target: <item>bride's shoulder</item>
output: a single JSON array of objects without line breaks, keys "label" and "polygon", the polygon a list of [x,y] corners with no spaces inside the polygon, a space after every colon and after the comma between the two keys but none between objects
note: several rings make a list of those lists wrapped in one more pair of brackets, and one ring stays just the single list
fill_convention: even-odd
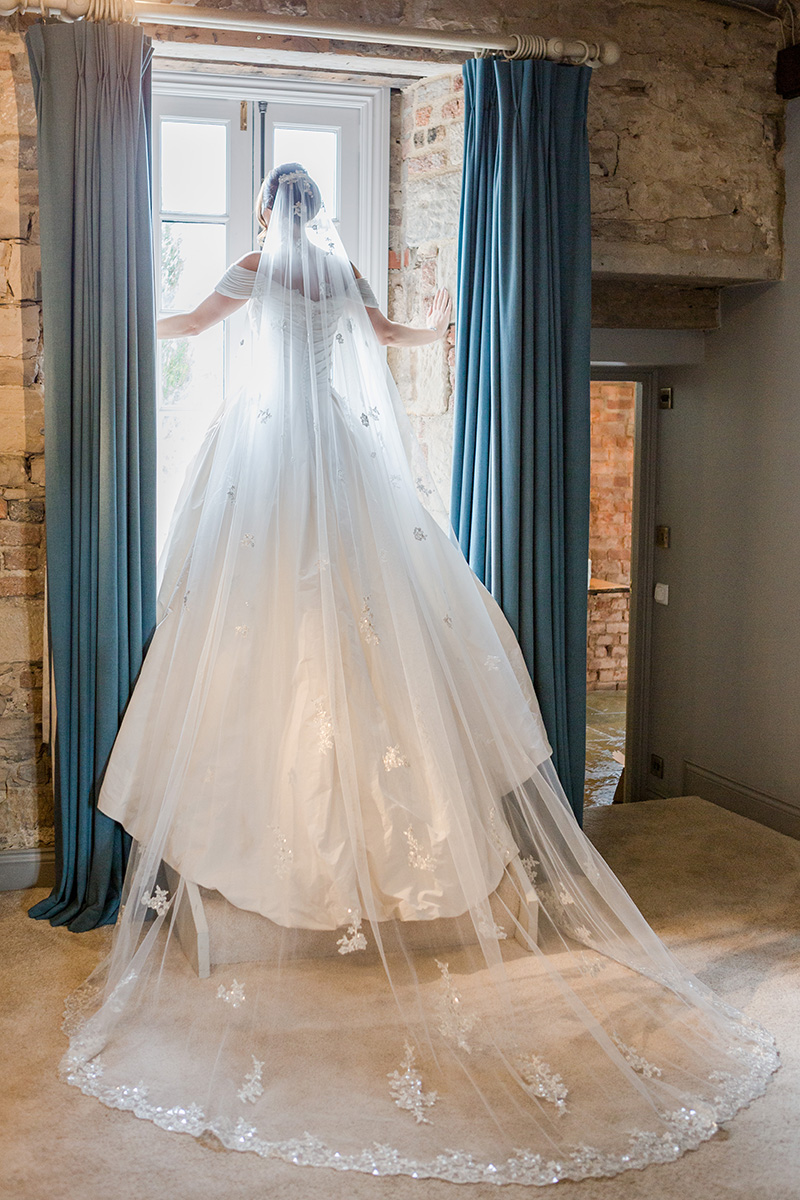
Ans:
[{"label": "bride's shoulder", "polygon": [[255,251],[247,254],[241,257],[234,265],[254,273],[257,272],[261,256],[259,252]]}]

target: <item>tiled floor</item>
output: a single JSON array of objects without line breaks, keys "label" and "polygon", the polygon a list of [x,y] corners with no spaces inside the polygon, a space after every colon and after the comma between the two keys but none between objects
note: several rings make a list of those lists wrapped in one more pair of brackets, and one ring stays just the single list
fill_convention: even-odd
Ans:
[{"label": "tiled floor", "polygon": [[592,806],[611,804],[622,767],[612,756],[612,751],[625,752],[625,726],[626,690],[614,691],[592,691],[587,694],[586,782],[585,805]]}]

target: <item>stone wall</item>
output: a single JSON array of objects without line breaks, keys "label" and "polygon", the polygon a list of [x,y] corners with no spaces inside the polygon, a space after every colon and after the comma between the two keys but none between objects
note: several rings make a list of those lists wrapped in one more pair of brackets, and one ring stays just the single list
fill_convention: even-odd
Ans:
[{"label": "stone wall", "polygon": [[[395,95],[392,112],[392,142],[390,196],[389,315],[397,321],[424,325],[428,307],[437,289],[445,287],[456,297],[457,231],[464,129],[462,77],[460,71],[422,81]],[[430,470],[445,502],[449,505],[452,447],[452,403],[455,361],[454,328],[452,324],[446,339],[422,348],[389,351],[389,363],[415,431],[426,453]]]},{"label": "stone wall", "polygon": [[[718,323],[720,285],[737,281],[778,278],[781,268],[782,178],[780,168],[783,104],[773,89],[777,27],[754,14],[690,0],[677,0],[667,9],[660,3],[594,4],[589,26],[585,8],[566,3],[537,10],[536,27],[613,37],[620,43],[623,57],[617,66],[597,71],[591,81],[589,111],[593,246],[593,324],[602,326],[713,329]],[[455,294],[457,225],[463,151],[463,102],[459,69],[407,86],[393,105],[390,247],[390,314],[395,320],[422,322],[432,293],[442,285]],[[391,352],[390,365],[444,501],[449,498],[452,440],[453,330],[446,346]],[[530,29],[533,22],[524,5],[481,5],[469,0],[458,11],[458,22],[482,28]],[[406,8],[422,24],[431,6],[420,3]],[[377,0],[370,19],[380,21],[382,0]]]},{"label": "stone wall", "polygon": [[44,510],[43,399],[40,364],[41,321],[35,280],[39,264],[35,113],[23,38],[6,22],[0,24],[0,848],[30,848],[53,843],[49,756],[42,743],[42,651],[44,572]]}]

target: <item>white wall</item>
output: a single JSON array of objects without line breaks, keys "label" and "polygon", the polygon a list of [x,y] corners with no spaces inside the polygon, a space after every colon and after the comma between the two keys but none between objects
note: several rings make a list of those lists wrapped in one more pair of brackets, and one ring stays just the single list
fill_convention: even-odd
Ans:
[{"label": "white wall", "polygon": [[[650,750],[665,759],[665,781],[650,779],[653,792],[668,795],[706,788],[708,796],[800,835],[800,99],[787,105],[785,277],[782,283],[728,289],[723,298],[721,329],[707,335],[703,365],[664,368],[658,382],[674,385],[674,410],[659,413],[659,466],[657,522],[672,526],[672,548],[654,551],[656,578],[670,584],[670,607],[654,606]],[[684,772],[684,759],[700,766],[709,778]]]}]

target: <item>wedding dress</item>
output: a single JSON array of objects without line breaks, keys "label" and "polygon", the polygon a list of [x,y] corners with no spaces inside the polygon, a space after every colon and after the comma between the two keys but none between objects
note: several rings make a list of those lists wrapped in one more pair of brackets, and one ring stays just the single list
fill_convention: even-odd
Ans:
[{"label": "wedding dress", "polygon": [[308,1165],[456,1181],[535,1184],[603,1175],[672,1159],[698,1144],[763,1089],[778,1060],[770,1035],[724,1004],[673,959],[577,826],[561,789],[522,656],[503,615],[462,557],[384,364],[359,289],[337,235],[301,171],[282,176],[257,274],[229,271],[219,290],[247,290],[253,340],[236,397],[217,415],[187,476],[163,558],[159,623],[112,754],[99,803],[135,837],[111,954],[71,1003],[63,1077],[86,1093],[173,1131],[216,1137],[223,1146]]}]

